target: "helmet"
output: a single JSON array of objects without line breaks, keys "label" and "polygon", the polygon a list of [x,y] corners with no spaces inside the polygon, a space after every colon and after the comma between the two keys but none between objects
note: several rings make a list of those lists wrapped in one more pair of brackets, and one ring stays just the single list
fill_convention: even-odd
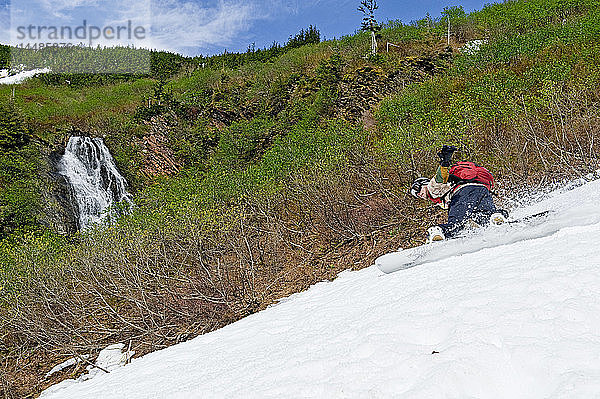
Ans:
[{"label": "helmet", "polygon": [[420,192],[423,186],[428,184],[429,183],[429,179],[424,177],[418,177],[413,183],[410,190],[410,194],[415,198],[419,198],[418,195]]}]

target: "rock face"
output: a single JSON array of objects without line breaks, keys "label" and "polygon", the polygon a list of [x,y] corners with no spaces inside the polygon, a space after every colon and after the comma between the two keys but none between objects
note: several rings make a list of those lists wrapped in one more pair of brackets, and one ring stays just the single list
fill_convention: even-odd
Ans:
[{"label": "rock face", "polygon": [[444,70],[452,60],[452,48],[446,48],[419,57],[413,56],[407,56],[398,60],[397,68],[391,72],[386,72],[380,68],[368,66],[359,68],[345,75],[340,82],[340,92],[338,116],[353,122],[361,122],[366,129],[374,129],[373,108],[385,97],[393,93],[400,92],[409,84],[423,80]]},{"label": "rock face", "polygon": [[79,212],[70,186],[64,177],[58,173],[58,163],[64,152],[64,147],[60,146],[47,155],[47,169],[42,177],[44,181],[42,193],[42,198],[44,205],[41,211],[40,222],[61,235],[72,234],[78,231]]},{"label": "rock face", "polygon": [[169,114],[152,118],[151,122],[148,122],[149,127],[148,131],[138,143],[142,151],[144,161],[143,164],[142,173],[149,178],[158,176],[173,175],[177,174],[181,169],[182,165],[176,160],[172,150],[167,144],[168,140],[168,133],[177,123],[175,118],[169,119]]}]

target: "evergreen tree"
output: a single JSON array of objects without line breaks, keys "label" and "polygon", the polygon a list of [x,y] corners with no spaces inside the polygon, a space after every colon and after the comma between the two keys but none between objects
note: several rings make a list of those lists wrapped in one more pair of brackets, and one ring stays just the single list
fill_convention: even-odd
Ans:
[{"label": "evergreen tree", "polygon": [[320,32],[315,26],[311,25],[306,29],[302,29],[299,33],[294,36],[290,36],[287,43],[286,43],[285,47],[290,48],[295,48],[300,47],[306,44],[315,44],[320,43]]},{"label": "evergreen tree", "polygon": [[29,140],[30,132],[17,109],[11,104],[0,104],[0,148],[7,149],[12,149],[20,147],[26,144]]}]

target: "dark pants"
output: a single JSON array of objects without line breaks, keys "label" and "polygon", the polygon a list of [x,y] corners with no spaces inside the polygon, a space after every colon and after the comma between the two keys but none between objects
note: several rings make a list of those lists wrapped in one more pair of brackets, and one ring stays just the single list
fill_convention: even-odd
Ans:
[{"label": "dark pants", "polygon": [[453,237],[461,231],[469,220],[474,222],[481,226],[485,226],[489,223],[491,215],[497,211],[490,192],[485,186],[474,185],[460,188],[453,196],[449,204],[448,210],[449,214],[447,223],[439,225],[442,229],[446,238]]}]

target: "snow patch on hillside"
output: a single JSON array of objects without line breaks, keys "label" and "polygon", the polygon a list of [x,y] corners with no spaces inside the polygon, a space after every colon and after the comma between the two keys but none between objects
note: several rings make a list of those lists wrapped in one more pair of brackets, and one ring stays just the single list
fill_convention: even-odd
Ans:
[{"label": "snow patch on hillside", "polygon": [[334,282],[322,282],[265,310],[226,327],[178,345],[132,360],[131,364],[95,378],[44,394],[41,398],[197,398],[325,398],[595,398],[600,390],[600,251],[597,241],[600,236],[600,181],[594,181],[565,192],[557,192],[541,202],[514,210],[517,217],[545,210],[554,210],[545,234],[428,263],[385,276],[374,267],[355,272],[343,272]]},{"label": "snow patch on hillside", "polygon": [[37,69],[26,71],[19,72],[11,75],[7,70],[0,71],[0,84],[18,84],[39,74],[48,73],[52,71],[48,68],[43,68],[41,69]]}]

